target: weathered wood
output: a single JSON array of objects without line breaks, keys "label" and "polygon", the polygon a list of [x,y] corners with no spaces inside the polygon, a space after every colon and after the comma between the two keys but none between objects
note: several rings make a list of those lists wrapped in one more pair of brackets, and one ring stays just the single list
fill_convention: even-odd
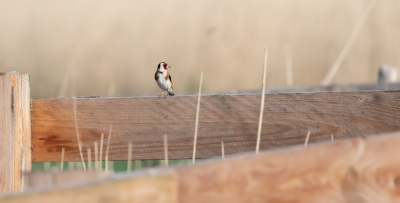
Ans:
[{"label": "weathered wood", "polygon": [[195,203],[200,202],[239,203],[244,202],[259,203],[266,202],[283,203],[294,202],[298,203],[343,202],[371,203],[376,202],[395,203],[400,201],[399,184],[400,170],[400,153],[398,153],[398,147],[400,143],[400,131],[380,136],[338,141],[306,147],[299,146],[295,148],[276,151],[230,157],[224,160],[213,160],[188,166],[166,169],[151,169],[143,176],[143,172],[130,174],[121,174],[111,177],[105,181],[89,182],[72,185],[57,186],[62,189],[49,189],[34,193],[25,194],[0,198],[0,203],[29,202],[65,202],[72,201],[76,203],[93,202],[126,202],[132,198],[140,199],[144,202],[188,202]]},{"label": "weathered wood", "polygon": [[30,172],[32,163],[31,150],[31,114],[30,83],[30,79],[28,74],[11,73],[12,84],[14,91],[13,103],[14,109],[14,191],[18,191],[21,186],[21,178],[22,172]]},{"label": "weathered wood", "polygon": [[348,171],[342,182],[342,189],[346,198],[347,202],[356,202],[371,203],[380,202],[391,203],[400,202],[400,153],[398,153],[400,141],[400,132],[392,133],[392,136],[387,136],[369,137],[365,142],[365,147],[360,149],[361,156],[350,166]]},{"label": "weathered wood", "polygon": [[13,122],[12,117],[12,94],[11,77],[9,73],[5,73],[1,72],[0,75],[0,116],[0,146],[1,144],[0,151],[0,192],[9,192],[13,190],[13,180],[14,176],[13,163],[14,165],[13,156],[13,137],[12,126]]},{"label": "weathered wood", "polygon": [[264,153],[259,156],[244,156],[232,159],[226,159],[226,161],[214,162],[175,169],[179,175],[179,202],[185,202],[198,203],[207,201],[210,202],[227,202],[231,203],[250,202],[254,203],[269,202],[279,203],[296,202],[296,203],[345,202],[345,197],[342,192],[341,183],[343,178],[347,172],[349,167],[359,156],[359,152],[363,145],[362,140],[358,139],[353,141],[339,141],[333,144],[316,146],[309,147],[309,148],[268,153]]},{"label": "weathered wood", "polygon": [[27,74],[9,73],[2,72],[0,75],[0,143],[0,192],[9,192],[21,189],[20,188],[21,182],[21,171],[31,171],[31,130],[30,107],[30,96],[29,77]]},{"label": "weathered wood", "polygon": [[282,203],[293,202],[300,203],[343,202],[369,203],[376,202],[394,203],[400,201],[399,184],[400,170],[400,153],[397,153],[400,142],[400,133],[393,133],[392,135],[367,138],[366,140],[360,139],[341,141],[331,144],[319,145],[301,149],[267,153],[257,156],[244,157],[218,162],[179,168],[176,169],[179,177],[179,202],[189,202],[193,203],[200,202],[227,202],[231,203],[248,202],[256,203],[267,202]]},{"label": "weathered wood", "polygon": [[[334,135],[335,140],[340,139],[378,133],[395,131],[400,129],[400,91],[367,91],[361,92],[292,93],[284,94],[270,94],[266,96],[260,150],[282,147],[304,143],[308,130],[311,130],[310,143],[328,140]],[[122,98],[77,98],[77,120],[83,143],[83,149],[93,146],[93,141],[100,141],[101,133],[108,133],[111,123],[113,127],[112,139],[110,145],[109,160],[127,160],[128,143],[133,142],[133,159],[164,159],[163,140],[163,135],[168,133],[169,143],[169,159],[190,159],[193,148],[193,135],[195,123],[196,102],[197,96],[176,96],[167,99],[152,97]],[[220,142],[224,141],[226,154],[242,153],[255,150],[256,142],[257,126],[261,95],[257,94],[249,95],[215,95],[202,97],[196,158],[209,158],[221,155]],[[73,99],[66,99],[55,99],[33,100],[32,127],[33,162],[59,161],[62,147],[65,147],[65,161],[79,161],[79,150],[77,144],[73,113]],[[86,150],[84,156],[87,157]]]},{"label": "weathered wood", "polygon": [[110,203],[177,203],[178,183],[175,173],[167,172],[152,173],[136,177],[124,175],[117,175],[111,179],[91,181],[81,184],[68,184],[68,186],[57,187],[49,188],[37,191],[31,191],[27,193],[14,196],[7,196],[0,199],[0,203],[23,203],[72,203],[89,203],[93,202]]}]

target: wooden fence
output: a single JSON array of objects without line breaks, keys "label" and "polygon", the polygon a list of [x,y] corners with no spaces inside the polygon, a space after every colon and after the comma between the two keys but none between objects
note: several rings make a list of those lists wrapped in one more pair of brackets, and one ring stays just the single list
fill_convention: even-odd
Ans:
[{"label": "wooden fence", "polygon": [[[384,91],[293,93],[269,94],[266,97],[260,149],[266,150],[303,144],[308,131],[311,132],[309,143],[331,141],[332,135],[336,143],[254,155],[261,98],[261,94],[223,95],[202,96],[196,158],[212,158],[221,156],[221,141],[225,143],[225,155],[253,152],[223,161],[215,161],[196,165],[136,174],[115,175],[105,179],[82,183],[60,189],[45,190],[0,198],[0,202],[60,202],[64,201],[87,202],[275,202],[374,202],[378,198],[383,198],[384,202],[397,202],[397,171],[399,158],[395,151],[400,139],[398,132],[382,137],[336,141],[346,139],[396,131],[400,130],[400,90]],[[87,157],[86,148],[93,148],[93,142],[100,141],[101,134],[111,134],[109,160],[127,160],[129,141],[133,144],[132,158],[136,160],[155,159],[164,159],[164,148],[163,135],[168,134],[168,155],[170,159],[188,159],[192,156],[197,96],[176,96],[165,99],[153,97],[113,98],[85,97],[31,100],[29,94],[29,75],[15,73],[0,73],[0,191],[6,192],[17,191],[21,188],[21,171],[31,171],[31,162],[44,162],[61,161],[61,148],[65,149],[65,161],[81,161],[76,131],[82,136],[83,157]],[[75,193],[80,198],[72,200]]]},{"label": "wooden fence", "polygon": [[359,203],[376,202],[400,202],[399,184],[400,170],[400,156],[398,144],[400,140],[400,133],[392,133],[364,139],[358,138],[350,140],[335,141],[334,143],[316,145],[305,148],[299,147],[283,150],[262,153],[258,155],[250,154],[237,156],[222,160],[214,160],[189,166],[166,169],[155,169],[144,172],[114,175],[105,179],[53,188],[46,188],[36,191],[1,198],[0,202],[5,203],[35,202],[48,203],[57,202],[61,203],[114,202],[155,202],[166,203],[189,202],[197,203],[206,202],[224,202],[235,203],[248,202],[259,203],[263,202],[284,203],[290,202],[307,203],[334,202],[355,202]]}]

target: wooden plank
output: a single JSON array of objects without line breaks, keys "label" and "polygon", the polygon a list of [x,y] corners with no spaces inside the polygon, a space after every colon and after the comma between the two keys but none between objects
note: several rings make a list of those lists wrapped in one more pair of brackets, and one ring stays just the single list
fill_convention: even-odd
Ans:
[{"label": "wooden plank", "polygon": [[30,104],[30,98],[29,75],[16,73],[2,73],[0,75],[0,116],[1,114],[0,123],[0,146],[0,192],[8,192],[20,190],[21,180],[21,171],[31,171],[31,135]]},{"label": "wooden plank", "polygon": [[[196,203],[200,202],[237,203],[245,202],[258,203],[266,202],[283,203],[294,202],[298,203],[343,202],[355,202],[359,203],[378,202],[392,203],[399,202],[398,183],[400,175],[400,154],[397,147],[400,143],[400,132],[361,139],[343,140],[305,147],[294,147],[284,150],[236,156],[223,160],[213,160],[188,166],[166,169],[151,169],[146,172],[114,175],[110,180],[58,186],[62,189],[49,189],[38,192],[0,198],[0,203],[29,202],[65,202],[72,201],[76,203],[91,202],[126,202],[132,198],[140,199],[144,202],[187,202]],[[153,195],[152,199],[145,195]],[[161,197],[168,197],[160,201]]]},{"label": "wooden plank", "polygon": [[112,179],[93,181],[82,184],[70,184],[66,186],[51,189],[49,188],[43,190],[30,192],[14,196],[7,196],[0,199],[1,203],[55,203],[53,202],[62,203],[87,203],[91,202],[112,203],[177,203],[178,188],[176,175],[170,171],[163,171],[157,172],[154,171],[140,176],[115,175]]},{"label": "wooden plank", "polygon": [[398,183],[400,175],[400,153],[397,153],[400,142],[400,132],[389,135],[367,138],[366,140],[358,139],[336,142],[332,144],[319,145],[307,148],[270,153],[266,153],[260,156],[241,157],[229,160],[186,167],[176,169],[179,177],[179,202],[189,202],[193,203],[202,202],[226,202],[233,203],[246,202],[259,203],[264,202],[285,203],[289,202],[306,203],[335,202],[355,202],[359,203],[376,202],[394,203],[400,201],[400,196],[398,192]]},{"label": "wooden plank", "polygon": [[333,144],[314,146],[304,149],[291,150],[268,153],[264,153],[259,156],[244,156],[224,161],[213,162],[176,169],[179,176],[179,202],[185,202],[198,203],[206,201],[210,202],[227,202],[231,203],[250,202],[254,203],[271,202],[278,203],[297,202],[295,203],[346,202],[343,194],[341,186],[342,179],[346,174],[350,165],[359,157],[359,152],[363,145],[362,140],[358,139],[353,141],[338,141]]},{"label": "wooden plank", "polygon": [[0,192],[8,192],[13,191],[13,179],[14,175],[13,164],[14,164],[13,157],[13,140],[12,123],[13,125],[12,116],[12,94],[11,77],[9,73],[0,72],[0,120],[0,175]]},{"label": "wooden plank", "polygon": [[361,150],[362,155],[357,161],[352,164],[342,182],[342,186],[347,202],[366,202],[370,203],[375,202],[380,202],[391,203],[400,202],[400,195],[399,191],[400,183],[400,153],[398,153],[400,141],[400,133],[392,133],[392,136],[386,136],[370,137],[366,139],[365,146]]},{"label": "wooden plank", "polygon": [[21,180],[22,172],[30,172],[32,163],[31,150],[31,111],[30,104],[31,106],[30,91],[30,78],[28,74],[11,73],[11,79],[14,92],[13,91],[14,123],[14,187],[14,191],[18,191],[21,186]]},{"label": "wooden plank", "polygon": [[[378,133],[395,131],[400,129],[400,91],[366,91],[364,92],[337,92],[270,94],[266,96],[260,150],[303,144],[308,131],[311,130],[310,143],[327,140],[333,135],[335,140],[340,139]],[[77,98],[77,117],[79,130],[83,141],[83,149],[93,146],[93,142],[100,140],[101,133],[107,134],[112,123],[113,133],[111,140],[109,160],[126,160],[129,141],[133,144],[132,159],[163,159],[163,135],[167,133],[169,141],[169,159],[190,159],[192,153],[196,106],[197,96],[176,96],[167,99],[152,97],[122,98]],[[233,154],[254,151],[256,143],[257,126],[261,94],[250,94],[248,95],[212,95],[202,97],[197,146],[196,158],[209,158],[221,155],[220,142],[224,141],[226,154]],[[55,99],[33,100],[32,127],[33,162],[60,161],[62,146],[65,150],[65,161],[80,161],[73,114],[73,98],[65,99]],[[85,149],[83,157],[87,157]]]}]

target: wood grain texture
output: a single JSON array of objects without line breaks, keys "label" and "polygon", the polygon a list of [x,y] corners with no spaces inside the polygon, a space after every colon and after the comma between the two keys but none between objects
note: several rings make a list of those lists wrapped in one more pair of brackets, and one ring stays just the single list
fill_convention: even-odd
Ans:
[{"label": "wood grain texture", "polygon": [[[400,129],[400,91],[366,91],[360,92],[287,93],[283,94],[270,94],[266,95],[260,150],[265,150],[280,147],[303,144],[308,131],[311,131],[309,143],[328,140],[334,135],[335,140],[378,133],[395,131]],[[79,130],[81,134],[84,148],[93,146],[93,141],[100,141],[101,133],[107,133],[112,123],[113,133],[110,145],[109,160],[127,160],[128,143],[133,142],[133,159],[163,159],[163,135],[167,133],[169,141],[169,159],[191,159],[196,109],[196,96],[176,96],[167,99],[152,97],[122,98],[77,98],[77,117]],[[225,154],[233,154],[254,151],[256,144],[257,125],[259,114],[261,94],[251,94],[247,95],[216,95],[202,96],[196,158],[206,158],[221,156],[220,142],[224,140],[225,148]],[[32,125],[32,162],[60,161],[61,149],[65,146],[65,161],[79,161],[79,152],[76,138],[73,113],[73,99],[55,99],[33,100]],[[86,150],[84,156],[87,157]]]},{"label": "wood grain texture", "polygon": [[[20,190],[21,180],[21,171],[31,171],[31,134],[30,105],[30,98],[29,75],[16,73],[0,73],[0,81],[1,85],[0,90],[0,113],[1,117],[0,126],[0,179],[0,192],[8,192]],[[24,165],[23,169],[20,167]]]},{"label": "wood grain texture", "polygon": [[400,142],[400,132],[384,136],[370,137],[364,140],[359,138],[353,140],[339,141],[332,144],[328,144],[277,152],[265,153],[258,156],[245,156],[217,162],[213,162],[176,169],[179,176],[179,202],[201,203],[206,202],[223,202],[236,203],[244,202],[259,203],[263,202],[286,203],[318,203],[322,202],[333,203],[341,202],[345,203],[369,203],[376,202],[395,203],[400,202],[400,156],[398,152],[398,146]]},{"label": "wood grain texture", "polygon": [[13,131],[12,124],[13,126],[12,105],[12,93],[13,91],[11,83],[11,74],[9,73],[0,72],[0,192],[9,192],[13,191],[14,166],[13,149],[14,148],[13,141]]},{"label": "wood grain texture", "polygon": [[21,171],[27,172],[31,171],[32,160],[31,155],[31,118],[30,87],[29,83],[30,79],[28,74],[11,73],[11,80],[14,92],[13,93],[14,124],[14,166],[14,191],[18,191],[21,186]]},{"label": "wood grain texture", "polygon": [[179,176],[179,202],[203,203],[208,202],[220,202],[239,203],[244,202],[259,203],[263,202],[286,203],[318,203],[322,202],[329,203],[346,202],[341,187],[342,179],[347,172],[349,167],[360,155],[360,150],[363,146],[362,140],[358,139],[353,141],[339,141],[333,144],[327,145],[312,146],[307,148],[299,148],[295,150],[267,153],[256,155],[244,156],[223,161],[213,162],[176,169]]},{"label": "wood grain texture", "polygon": [[123,175],[115,176],[114,179],[92,181],[79,184],[80,183],[57,188],[49,188],[38,191],[33,191],[13,196],[7,196],[0,199],[0,203],[56,203],[88,203],[92,202],[111,203],[177,203],[178,188],[176,175],[172,172],[165,171],[160,173],[154,171],[150,174],[134,177],[125,174]]},{"label": "wood grain texture", "polygon": [[343,179],[342,186],[347,202],[352,202],[371,203],[375,202],[396,203],[400,202],[400,153],[398,153],[400,141],[400,133],[393,133],[392,136],[387,136],[371,137],[366,139],[362,156],[349,167],[349,171]]},{"label": "wood grain texture", "polygon": [[315,146],[308,148],[269,153],[256,156],[237,158],[226,161],[214,162],[176,169],[179,176],[179,202],[202,202],[250,202],[254,203],[261,202],[287,203],[292,202],[300,203],[337,202],[347,202],[368,203],[377,202],[394,203],[400,201],[399,179],[400,175],[400,156],[397,152],[400,141],[400,133],[394,133],[387,136],[370,137],[365,140],[357,139],[350,141],[340,141],[333,144]]}]

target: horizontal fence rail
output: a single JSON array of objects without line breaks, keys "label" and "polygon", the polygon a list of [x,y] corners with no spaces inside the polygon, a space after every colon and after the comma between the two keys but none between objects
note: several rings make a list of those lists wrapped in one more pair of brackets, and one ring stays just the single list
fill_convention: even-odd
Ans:
[{"label": "horizontal fence rail", "polygon": [[[163,135],[168,134],[168,150],[170,159],[187,159],[192,157],[197,96],[176,96],[165,99],[154,97],[120,98],[74,98],[32,100],[32,162],[60,161],[62,148],[65,148],[65,161],[80,161],[74,114],[74,100],[76,100],[77,125],[83,144],[83,157],[87,158],[87,148],[93,148],[95,141],[100,143],[101,133],[104,133],[103,161],[110,127],[112,125],[112,134],[110,142],[109,160],[127,160],[128,148],[128,143],[132,141],[132,159],[136,160],[155,159],[164,159]],[[300,144],[304,143],[308,131],[311,131],[309,143],[330,140],[332,135],[336,139],[341,139],[379,133],[395,131],[400,129],[400,91],[365,91],[363,92],[336,92],[268,94],[266,97],[260,149],[263,150]],[[201,101],[196,158],[207,158],[221,156],[221,142],[224,142],[225,154],[233,154],[254,151],[256,146],[259,112],[261,100],[261,94],[250,94],[246,95],[222,95],[202,96]]]},{"label": "horizontal fence rail", "polygon": [[400,162],[399,146],[400,142],[400,132],[383,135],[372,136],[365,139],[359,138],[338,141],[306,147],[300,147],[283,150],[262,153],[258,155],[250,154],[237,156],[222,160],[215,160],[193,165],[167,169],[151,169],[146,172],[114,175],[101,180],[78,183],[70,185],[61,185],[57,187],[51,187],[34,192],[0,198],[0,203],[35,202],[47,203],[54,202],[73,202],[77,203],[96,202],[147,202],[168,203],[189,202],[193,203],[210,202],[232,203],[247,202],[259,203],[264,202],[285,203],[289,202],[308,203],[333,202],[356,202],[360,203],[375,202],[399,202],[400,196],[398,185]]}]

